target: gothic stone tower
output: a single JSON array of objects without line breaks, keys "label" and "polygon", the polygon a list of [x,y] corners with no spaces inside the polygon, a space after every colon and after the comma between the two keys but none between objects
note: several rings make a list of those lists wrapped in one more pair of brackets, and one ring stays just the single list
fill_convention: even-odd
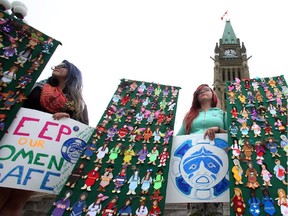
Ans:
[{"label": "gothic stone tower", "polygon": [[232,27],[230,20],[227,20],[226,23],[222,38],[219,41],[219,45],[217,42],[214,51],[215,56],[214,57],[214,89],[221,102],[221,108],[225,110],[226,109],[225,102],[226,98],[225,91],[225,85],[227,81],[233,81],[237,78],[241,79],[250,78],[249,72],[249,68],[247,62],[249,58],[247,58],[246,49],[243,42],[240,46],[240,39],[236,37],[236,35]]}]

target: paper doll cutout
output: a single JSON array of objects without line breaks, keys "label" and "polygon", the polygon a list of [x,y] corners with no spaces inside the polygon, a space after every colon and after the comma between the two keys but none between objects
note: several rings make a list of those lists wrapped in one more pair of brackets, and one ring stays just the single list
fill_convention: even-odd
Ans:
[{"label": "paper doll cutout", "polygon": [[117,211],[117,208],[118,196],[114,196],[110,202],[104,207],[102,212],[102,216],[109,216],[116,215]]},{"label": "paper doll cutout", "polygon": [[102,164],[102,160],[109,151],[108,144],[107,142],[104,142],[103,146],[99,147],[96,152],[96,160],[93,162],[98,163]]},{"label": "paper doll cutout", "polygon": [[242,178],[243,172],[243,170],[240,164],[239,160],[235,159],[233,160],[234,166],[233,165],[232,169],[233,176],[235,180],[235,185],[242,184],[243,184]]},{"label": "paper doll cutout", "polygon": [[153,180],[153,183],[154,193],[157,192],[159,193],[157,194],[160,194],[160,190],[162,186],[164,180],[163,175],[163,169],[161,168],[160,167],[157,171],[157,172]]},{"label": "paper doll cutout", "polygon": [[95,201],[91,204],[89,206],[87,210],[86,216],[95,216],[101,212],[102,207],[101,203],[110,197],[106,196],[105,196],[101,193],[99,193]]},{"label": "paper doll cutout", "polygon": [[244,142],[244,146],[243,146],[242,150],[245,156],[245,160],[251,161],[252,159],[253,147],[248,139],[247,138]]},{"label": "paper doll cutout", "polygon": [[256,141],[255,144],[255,148],[256,156],[257,164],[261,165],[264,159],[264,157],[263,157],[266,152],[266,146],[265,142],[261,141]]},{"label": "paper doll cutout", "polygon": [[109,165],[109,166],[105,168],[105,172],[102,174],[100,183],[99,184],[99,188],[96,190],[99,191],[105,192],[106,190],[105,188],[108,186],[113,178],[113,171],[114,167],[113,165]]},{"label": "paper doll cutout", "polygon": [[82,157],[80,158],[83,159],[90,160],[91,156],[92,156],[96,149],[96,141],[97,140],[93,139],[92,142],[85,147],[85,150]]},{"label": "paper doll cutout", "polygon": [[121,151],[121,149],[122,143],[117,143],[109,152],[109,158],[106,162],[106,163],[110,163],[114,164],[115,159],[117,159],[119,154]]},{"label": "paper doll cutout", "polygon": [[18,67],[17,66],[13,66],[8,70],[3,72],[1,76],[0,77],[1,77],[0,84],[0,91],[3,88],[7,87],[13,80],[16,80],[16,74],[18,70]]},{"label": "paper doll cutout", "polygon": [[140,195],[145,195],[143,194],[147,195],[150,193],[148,192],[151,185],[153,181],[151,176],[152,172],[152,169],[148,169],[146,172],[145,176],[142,178],[141,183],[141,191]]},{"label": "paper doll cutout", "polygon": [[121,207],[117,214],[117,216],[132,216],[132,210],[131,206],[133,198],[131,197],[130,197],[126,199],[124,206]]},{"label": "paper doll cutout", "polygon": [[91,191],[91,188],[99,178],[100,177],[99,172],[100,167],[101,169],[101,165],[96,164],[93,170],[92,170],[86,175],[82,177],[86,179],[85,182],[84,186],[80,188],[83,190]]},{"label": "paper doll cutout", "polygon": [[279,148],[277,143],[275,141],[273,137],[270,137],[266,139],[266,146],[268,150],[269,148],[269,150],[272,155],[272,157],[278,156],[276,157],[281,157],[278,152],[278,148]]},{"label": "paper doll cutout", "polygon": [[282,149],[286,152],[286,156],[288,156],[288,140],[286,136],[284,135],[280,135],[281,142],[280,143],[281,148],[284,148]]},{"label": "paper doll cutout", "polygon": [[161,210],[159,206],[158,205],[158,200],[156,199],[155,198],[152,202],[152,206],[149,211],[149,215],[152,216],[157,216],[161,215]]},{"label": "paper doll cutout", "polygon": [[104,134],[105,132],[106,134],[107,129],[106,131],[106,126],[108,123],[107,119],[106,121],[105,119],[101,124],[97,125],[94,136],[93,137],[99,140]]},{"label": "paper doll cutout", "polygon": [[135,144],[129,144],[128,149],[127,148],[124,152],[124,156],[122,165],[131,165],[131,161],[133,156],[135,156],[135,152],[134,152],[133,148]]},{"label": "paper doll cutout", "polygon": [[257,123],[256,121],[253,121],[253,123],[251,127],[251,129],[254,133],[254,138],[259,137],[261,137],[261,128]]},{"label": "paper doll cutout", "polygon": [[104,118],[112,119],[112,115],[115,114],[116,110],[117,112],[117,109],[115,105],[111,105],[111,106],[107,108],[105,114]]},{"label": "paper doll cutout", "polygon": [[1,99],[5,101],[3,105],[5,106],[3,107],[1,107],[0,110],[10,110],[12,106],[13,106],[17,103],[21,102],[26,99],[25,95],[19,91],[14,92],[12,91],[8,91],[8,93],[0,93],[1,97],[2,96],[4,97]]},{"label": "paper doll cutout", "polygon": [[133,169],[133,175],[129,178],[128,182],[129,186],[129,192],[128,190],[127,195],[133,194],[134,196],[136,193],[135,191],[136,189],[140,183],[139,170],[135,167],[131,169]]},{"label": "paper doll cutout", "polygon": [[146,199],[145,197],[141,197],[140,199],[139,206],[136,210],[135,214],[137,215],[135,216],[147,216],[148,214],[148,210],[146,206]]},{"label": "paper doll cutout", "polygon": [[282,133],[286,132],[286,130],[285,126],[280,118],[277,118],[274,124],[275,130],[280,131],[278,132]]},{"label": "paper doll cutout", "polygon": [[115,124],[107,130],[107,138],[106,136],[105,140],[109,140],[109,141],[113,142],[114,136],[117,134],[118,130],[118,124]]},{"label": "paper doll cutout", "polygon": [[245,204],[242,194],[242,192],[240,188],[234,188],[234,195],[231,201],[231,207],[233,207],[234,211],[234,212],[237,216],[241,216],[243,215],[245,211],[245,206],[246,208]]},{"label": "paper doll cutout", "polygon": [[231,158],[234,159],[236,157],[238,159],[240,159],[240,155],[242,150],[240,144],[239,144],[237,139],[235,137],[233,140],[233,143],[231,147],[229,148],[232,150],[232,154]]},{"label": "paper doll cutout", "polygon": [[278,205],[279,207],[280,205],[281,214],[284,216],[288,215],[288,200],[285,190],[281,188],[280,187],[277,191],[278,197],[276,198]]},{"label": "paper doll cutout", "polygon": [[260,165],[261,169],[260,174],[262,178],[264,183],[263,182],[263,186],[272,186],[271,181],[270,183],[272,175],[270,171],[267,168],[267,167],[266,163],[262,162],[261,167]]},{"label": "paper doll cutout", "polygon": [[158,158],[159,159],[159,163],[158,167],[165,166],[166,166],[166,162],[170,156],[169,155],[168,149],[165,147],[164,147],[162,152],[160,154]]},{"label": "paper doll cutout", "polygon": [[119,140],[124,141],[125,141],[125,139],[129,132],[129,130],[127,126],[128,125],[124,125],[123,127],[119,129],[117,133],[118,137],[117,141],[121,141]]},{"label": "paper doll cutout", "polygon": [[70,206],[70,197],[72,196],[73,192],[70,190],[69,190],[65,192],[65,196],[61,199],[60,199],[52,204],[54,205],[52,206],[55,206],[55,208],[52,213],[51,215],[54,216],[62,216],[64,214],[65,210],[68,210]]},{"label": "paper doll cutout", "polygon": [[46,41],[42,42],[42,53],[48,54],[49,56],[50,52],[50,49],[54,46],[53,41],[53,40],[50,36]]},{"label": "paper doll cutout", "polygon": [[169,128],[171,127],[167,127],[166,130],[165,134],[163,138],[163,144],[161,145],[165,146],[163,145],[168,145],[171,137],[173,136],[174,132],[174,131]]},{"label": "paper doll cutout", "polygon": [[85,162],[81,162],[78,167],[79,168],[73,169],[73,170],[69,177],[68,178],[67,183],[65,184],[67,187],[74,188],[80,177],[84,176],[83,175],[84,170],[86,165]]},{"label": "paper doll cutout", "polygon": [[155,163],[158,157],[159,153],[159,151],[158,151],[156,146],[154,146],[150,153],[147,155],[149,157],[149,161],[148,164],[151,164],[155,166],[157,164]]},{"label": "paper doll cutout", "polygon": [[250,211],[251,215],[256,216],[260,214],[260,205],[261,203],[259,199],[257,198],[254,190],[251,190],[250,193],[250,198],[248,199],[249,213]]},{"label": "paper doll cutout", "polygon": [[137,163],[135,164],[144,164],[145,161],[148,154],[147,145],[144,144],[141,150],[137,153],[138,159]]},{"label": "paper doll cutout", "polygon": [[249,162],[248,165],[248,169],[246,171],[245,177],[247,177],[247,182],[246,187],[254,189],[258,187],[259,187],[259,182],[258,184],[257,178],[258,174],[256,170],[253,166],[251,162]]},{"label": "paper doll cutout", "polygon": [[72,207],[69,208],[70,211],[72,211],[70,215],[71,216],[78,216],[82,214],[84,212],[87,205],[86,204],[86,200],[88,196],[87,192],[83,192],[80,196],[78,200],[78,201],[75,202]]},{"label": "paper doll cutout", "polygon": [[126,183],[127,176],[126,171],[127,167],[126,166],[122,166],[122,168],[120,172],[115,178],[113,181],[114,183],[114,189],[112,191],[112,193],[118,192],[116,193],[121,193],[121,189],[124,185],[125,181]]},{"label": "paper doll cutout", "polygon": [[263,194],[262,203],[264,206],[264,211],[267,215],[271,216],[274,215],[276,210],[275,211],[274,200],[270,195],[269,192],[265,187],[262,191]]},{"label": "paper doll cutout", "polygon": [[157,143],[160,144],[161,142],[161,138],[164,134],[160,131],[160,127],[157,127],[155,131],[154,130],[152,137],[153,135],[154,139],[153,143]]},{"label": "paper doll cutout", "polygon": [[12,43],[10,44],[12,45],[7,46],[1,49],[3,49],[3,55],[0,55],[1,59],[2,58],[8,59],[13,57],[18,54],[18,53],[17,49],[18,45],[16,42]]},{"label": "paper doll cutout", "polygon": [[273,169],[274,173],[276,176],[278,180],[283,181],[281,182],[285,185],[288,185],[288,184],[285,179],[285,176],[287,172],[284,167],[279,163],[281,163],[279,159],[275,159],[275,164],[276,164]]},{"label": "paper doll cutout", "polygon": [[18,80],[18,86],[14,87],[17,88],[25,89],[25,88],[30,82],[31,84],[32,78],[31,73],[28,73],[26,74],[25,75],[20,77]]}]

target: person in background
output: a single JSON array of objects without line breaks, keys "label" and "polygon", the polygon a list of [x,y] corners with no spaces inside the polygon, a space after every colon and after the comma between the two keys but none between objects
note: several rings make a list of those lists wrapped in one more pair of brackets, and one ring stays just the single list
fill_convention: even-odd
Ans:
[{"label": "person in background", "polygon": [[[36,83],[23,105],[23,107],[37,110],[49,113],[51,113],[54,120],[59,120],[63,118],[71,118],[88,125],[89,124],[87,108],[82,96],[82,89],[83,87],[81,71],[73,64],[65,60],[62,63],[52,68],[52,75],[47,79]],[[25,190],[0,187],[0,215],[11,216],[18,216],[22,215],[23,208],[26,202],[35,192]]]},{"label": "person in background", "polygon": [[[226,112],[218,108],[219,100],[216,95],[214,91],[206,84],[201,84],[196,90],[193,95],[192,105],[190,109],[185,116],[181,127],[177,135],[202,134],[204,134],[204,139],[208,138],[213,141],[216,133],[227,133],[226,128]],[[198,213],[202,215],[208,215],[212,213],[221,215],[223,210],[222,203],[188,203],[187,206],[188,211],[188,215],[192,215]]]}]

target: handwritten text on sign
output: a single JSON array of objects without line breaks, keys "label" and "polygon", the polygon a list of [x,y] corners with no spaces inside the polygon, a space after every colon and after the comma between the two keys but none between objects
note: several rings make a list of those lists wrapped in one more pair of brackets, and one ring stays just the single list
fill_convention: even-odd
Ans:
[{"label": "handwritten text on sign", "polygon": [[82,151],[93,132],[93,128],[71,119],[65,119],[58,121],[53,120],[50,114],[28,109],[21,108],[10,127],[8,132],[2,139],[0,145],[0,186],[52,193],[59,193],[61,188],[69,175]]}]

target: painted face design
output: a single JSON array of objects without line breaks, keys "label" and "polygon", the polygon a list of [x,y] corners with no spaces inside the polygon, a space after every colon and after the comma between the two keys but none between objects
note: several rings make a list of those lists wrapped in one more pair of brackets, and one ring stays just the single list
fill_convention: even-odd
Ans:
[{"label": "painted face design", "polygon": [[210,151],[202,147],[200,150],[194,153],[189,157],[185,159],[183,163],[183,167],[184,171],[188,174],[188,178],[194,185],[199,187],[200,188],[206,187],[210,185],[217,179],[217,175],[223,166],[222,160],[217,156],[215,155]]}]

